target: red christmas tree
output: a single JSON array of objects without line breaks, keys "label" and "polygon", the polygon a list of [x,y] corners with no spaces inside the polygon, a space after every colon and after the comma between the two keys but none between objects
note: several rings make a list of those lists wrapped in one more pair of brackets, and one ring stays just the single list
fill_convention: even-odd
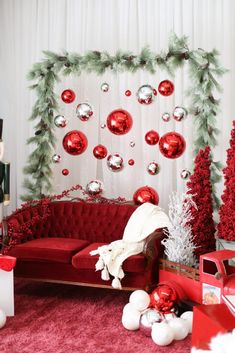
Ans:
[{"label": "red christmas tree", "polygon": [[224,179],[224,184],[225,188],[223,192],[222,199],[223,203],[220,207],[219,211],[220,221],[217,228],[218,232],[218,237],[226,240],[233,241],[235,240],[235,121],[233,121],[233,128],[231,132],[230,147],[227,151],[227,162],[226,160],[227,166],[223,169]]},{"label": "red christmas tree", "polygon": [[194,168],[194,172],[191,176],[187,184],[188,189],[187,193],[192,195],[191,197],[195,204],[195,207],[192,207],[191,211],[193,218],[190,223],[194,236],[194,243],[197,247],[195,250],[195,254],[198,258],[202,254],[215,250],[215,227],[213,219],[212,191],[212,189],[210,178],[210,168],[211,164],[210,153],[210,147],[208,146],[203,149],[199,150],[194,162],[195,166]]}]

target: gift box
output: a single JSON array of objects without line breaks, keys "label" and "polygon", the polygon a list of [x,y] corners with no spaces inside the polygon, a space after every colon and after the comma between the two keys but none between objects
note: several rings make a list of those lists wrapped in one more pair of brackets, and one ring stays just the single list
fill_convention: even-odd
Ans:
[{"label": "gift box", "polygon": [[228,308],[225,304],[214,304],[210,305],[198,305],[193,308],[193,318],[192,341],[192,347],[199,349],[209,349],[209,345],[211,338],[215,336],[220,333],[225,333],[231,331],[235,328],[235,317]]}]

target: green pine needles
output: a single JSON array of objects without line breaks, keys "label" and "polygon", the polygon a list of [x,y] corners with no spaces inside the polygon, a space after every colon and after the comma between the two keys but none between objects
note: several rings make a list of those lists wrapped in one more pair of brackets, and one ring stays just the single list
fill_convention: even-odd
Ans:
[{"label": "green pine needles", "polygon": [[[73,53],[65,53],[61,55],[48,51],[44,52],[45,58],[42,62],[36,63],[29,73],[28,78],[36,83],[30,87],[36,92],[37,98],[30,119],[36,121],[35,130],[35,136],[28,139],[27,144],[35,144],[35,149],[29,156],[24,172],[28,176],[24,181],[24,186],[28,191],[27,195],[22,196],[22,200],[39,199],[53,192],[52,181],[52,157],[56,143],[54,131],[54,117],[58,111],[58,103],[54,91],[54,86],[60,77],[72,74],[79,75],[83,72],[94,72],[100,76],[108,69],[114,72],[135,72],[141,68],[153,74],[157,68],[166,72],[173,76],[177,69],[188,63],[191,85],[187,92],[190,98],[190,105],[189,112],[192,116],[194,125],[194,155],[208,144],[211,148],[216,147],[218,131],[216,127],[216,119],[219,109],[219,101],[214,98],[213,94],[214,90],[222,91],[217,79],[227,71],[218,64],[218,51],[206,52],[201,49],[191,51],[188,46],[186,37],[178,38],[174,33],[170,38],[167,52],[154,53],[147,47],[142,49],[139,55],[128,52],[119,51],[113,56],[106,52],[90,51],[83,56]],[[219,173],[221,166],[219,162],[212,162],[212,172],[211,177],[213,185],[221,179]],[[214,188],[213,195],[215,204],[220,204]]]}]

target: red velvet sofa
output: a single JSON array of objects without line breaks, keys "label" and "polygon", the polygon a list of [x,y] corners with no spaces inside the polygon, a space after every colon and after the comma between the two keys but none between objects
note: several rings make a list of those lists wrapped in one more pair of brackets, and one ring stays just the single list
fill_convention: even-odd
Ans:
[{"label": "red velvet sofa", "polygon": [[[15,269],[15,276],[53,282],[61,282],[81,285],[105,287],[111,287],[111,281],[102,281],[100,271],[95,272],[95,265],[99,256],[91,256],[89,252],[100,246],[122,238],[124,230],[129,218],[137,206],[126,203],[102,203],[79,201],[51,201],[47,203],[42,203],[20,209],[5,219],[5,224],[8,230],[7,242],[10,246],[5,248],[5,253],[18,259]],[[162,256],[163,250],[161,243],[164,235],[161,228],[148,236],[143,253],[128,258],[123,264],[125,275],[122,281],[122,289],[131,290],[139,288],[150,290],[155,286],[158,280],[158,257]]]}]

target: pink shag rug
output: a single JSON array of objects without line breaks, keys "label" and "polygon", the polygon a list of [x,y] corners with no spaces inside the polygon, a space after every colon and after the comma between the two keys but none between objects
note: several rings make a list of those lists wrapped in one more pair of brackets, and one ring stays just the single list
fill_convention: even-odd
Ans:
[{"label": "pink shag rug", "polygon": [[139,352],[144,353],[156,352],[161,353],[189,353],[191,349],[191,339],[190,334],[184,341],[174,341],[171,345],[164,347],[157,346],[150,338],[145,336],[139,331],[129,331],[124,328],[121,323],[122,309],[129,299],[130,293],[112,290],[72,286],[68,285],[31,282],[24,280],[17,280],[15,284],[15,316],[7,319],[7,323],[0,331],[0,353],[106,353],[135,353]]}]

